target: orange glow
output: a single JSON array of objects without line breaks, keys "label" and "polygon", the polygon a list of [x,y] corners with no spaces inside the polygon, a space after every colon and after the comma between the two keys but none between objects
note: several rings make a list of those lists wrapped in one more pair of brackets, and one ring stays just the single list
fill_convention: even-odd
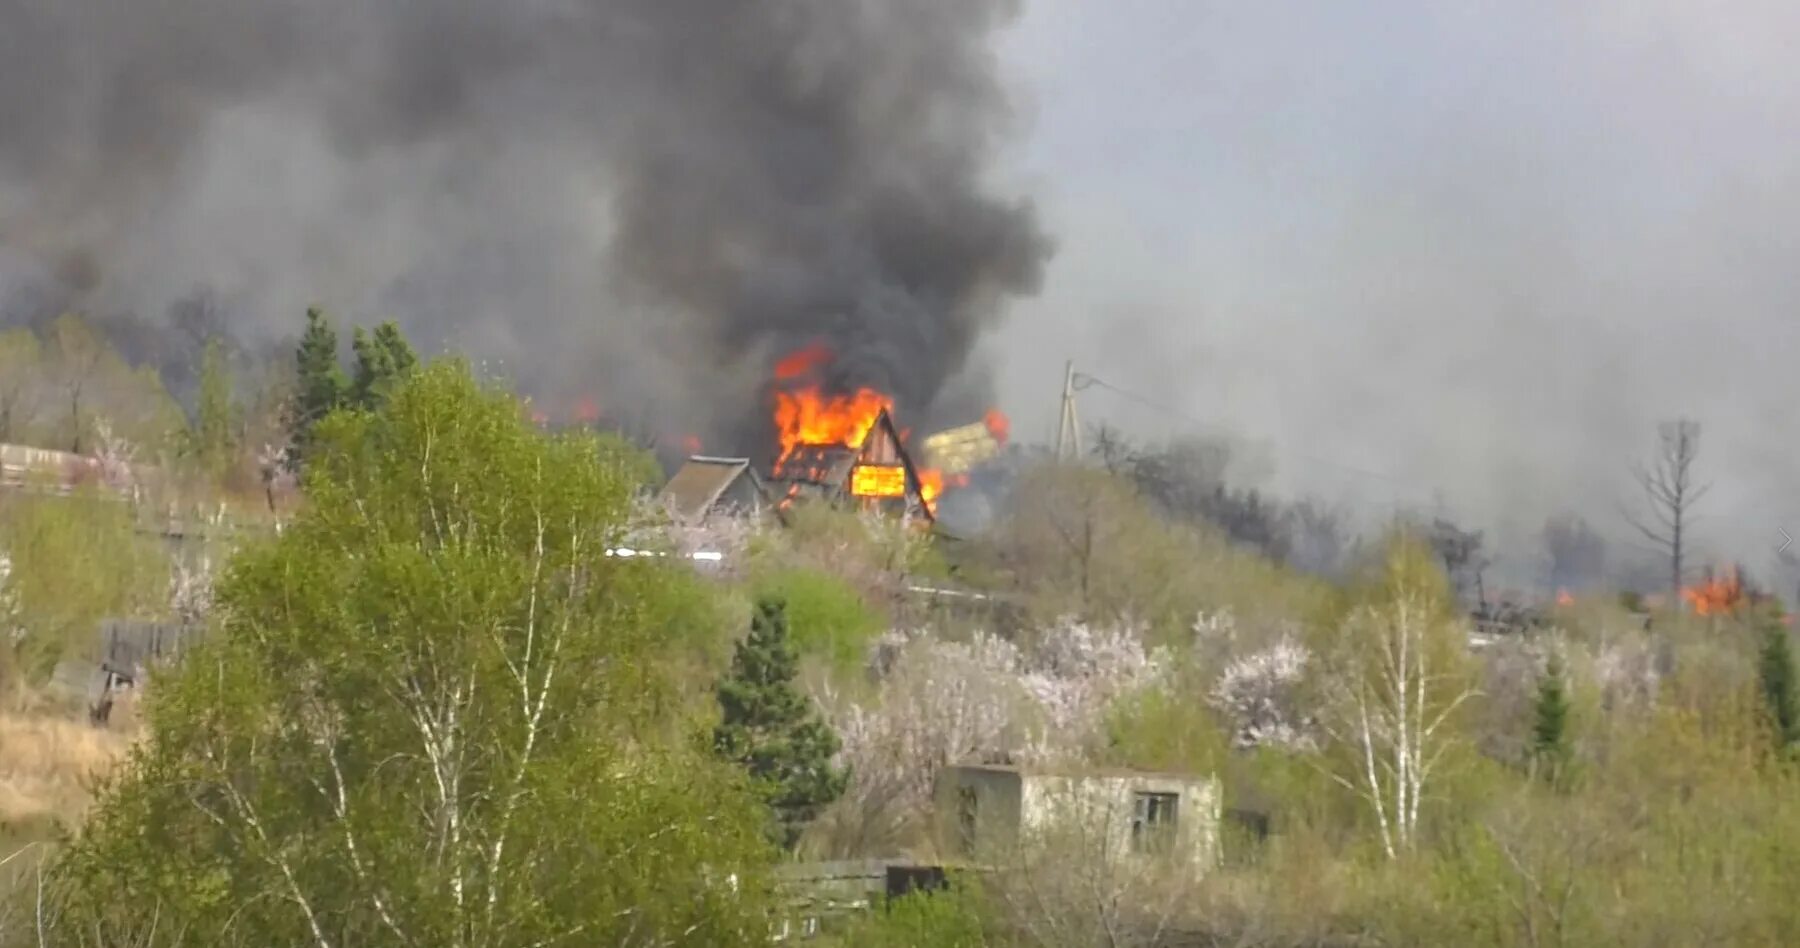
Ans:
[{"label": "orange glow", "polygon": [[871,389],[859,389],[855,394],[826,396],[815,384],[796,389],[776,392],[775,419],[781,450],[775,469],[779,474],[782,466],[800,446],[807,445],[859,448],[867,438],[881,412],[892,408],[892,399]]},{"label": "orange glow", "polygon": [[596,423],[600,417],[600,409],[597,401],[592,395],[584,395],[578,401],[574,411],[574,417],[577,422],[588,424]]},{"label": "orange glow", "polygon": [[1743,597],[1743,590],[1735,569],[1727,571],[1723,577],[1709,578],[1701,583],[1681,590],[1681,600],[1692,604],[1695,614],[1702,616],[1728,614],[1735,611]]},{"label": "orange glow", "polygon": [[1556,596],[1556,602],[1558,606],[1569,606],[1574,604],[1574,597],[1565,589],[1559,589]]},{"label": "orange glow", "polygon": [[831,350],[822,343],[814,343],[783,358],[776,364],[774,373],[777,380],[787,381],[811,374],[829,362],[832,357]]},{"label": "orange glow", "polygon": [[865,497],[903,497],[906,492],[905,468],[898,465],[875,465],[859,464],[852,470],[851,491],[853,495]]},{"label": "orange glow", "polygon": [[1006,444],[1010,435],[1010,419],[997,408],[989,408],[985,415],[984,423],[995,441],[1002,446]]},{"label": "orange glow", "polygon": [[701,453],[703,447],[701,439],[695,435],[688,435],[683,438],[683,447],[686,452],[691,455],[696,455]]},{"label": "orange glow", "polygon": [[[780,450],[772,472],[778,477],[804,475],[817,480],[824,472],[786,470],[791,459],[805,446],[861,449],[883,411],[892,413],[895,401],[888,395],[865,386],[847,394],[827,394],[818,375],[834,355],[823,343],[815,343],[781,358],[775,365],[774,419]],[[865,497],[904,497],[908,487],[903,467],[891,465],[859,465],[852,469],[850,493]],[[918,468],[921,501],[935,517],[937,500],[947,485],[942,471]],[[996,411],[990,411],[986,420],[990,431],[1006,431],[1007,421]],[[967,484],[967,478],[958,476],[951,486]],[[910,429],[898,433],[903,444],[908,438]]]}]

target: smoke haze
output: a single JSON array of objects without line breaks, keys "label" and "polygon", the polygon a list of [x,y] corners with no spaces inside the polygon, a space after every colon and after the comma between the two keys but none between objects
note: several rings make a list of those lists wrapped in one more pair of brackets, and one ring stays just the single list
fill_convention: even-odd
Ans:
[{"label": "smoke haze", "polygon": [[513,375],[542,394],[595,392],[606,409],[743,450],[764,418],[757,397],[773,357],[819,338],[834,347],[844,382],[883,385],[919,415],[986,405],[986,374],[966,360],[1009,296],[1034,292],[1050,248],[1029,204],[990,194],[985,174],[1009,119],[991,48],[993,33],[1018,13],[1010,0],[884,2],[664,0],[175,0],[153,4],[84,0],[0,0],[0,288],[11,311],[58,306],[160,319],[201,290],[241,337],[291,332],[309,302],[359,322],[395,316],[427,351],[445,344],[508,363]]},{"label": "smoke haze", "polygon": [[[1003,395],[1027,437],[1052,431],[1063,359],[1214,425],[1268,440],[1275,488],[1341,497],[1372,517],[1398,504],[1445,506],[1507,547],[1515,575],[1531,573],[1546,513],[1578,509],[1614,539],[1613,559],[1629,556],[1619,502],[1635,501],[1628,466],[1653,450],[1657,420],[1687,413],[1704,423],[1700,476],[1713,484],[1696,535],[1708,558],[1741,556],[1755,569],[1800,522],[1797,451],[1800,252],[1800,69],[1789,51],[1800,34],[1800,10],[1786,4],[1387,2],[1370,4],[1037,0],[1004,51],[1022,75],[1035,127],[1020,179],[1031,181],[1062,246],[1041,299],[1021,305],[995,346],[1005,350]],[[1092,388],[1081,395],[1087,419],[1120,421],[1154,437],[1188,425]]]}]

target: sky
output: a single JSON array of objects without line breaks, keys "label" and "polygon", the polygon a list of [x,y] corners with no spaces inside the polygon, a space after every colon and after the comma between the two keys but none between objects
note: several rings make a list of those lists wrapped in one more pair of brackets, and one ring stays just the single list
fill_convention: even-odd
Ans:
[{"label": "sky", "polygon": [[1440,503],[1527,559],[1545,515],[1574,508],[1623,540],[1621,505],[1635,500],[1630,464],[1653,451],[1658,420],[1687,415],[1703,424],[1701,542],[1708,556],[1767,563],[1785,529],[1799,532],[1796,345],[1799,335],[1800,71],[1789,51],[1800,34],[1800,7],[1766,4],[1465,2],[1364,4],[1034,0],[998,50],[1016,95],[1018,135],[1005,170],[1008,185],[1036,195],[1058,247],[1039,297],[1019,303],[989,343],[1001,366],[1004,403],[1025,434],[1053,431],[1064,363],[1180,410],[1181,416],[1143,409],[1100,389],[1080,393],[1082,412],[1150,437],[1208,426],[1262,442],[1268,463],[1244,474],[1282,493],[1315,493],[1366,510]]}]

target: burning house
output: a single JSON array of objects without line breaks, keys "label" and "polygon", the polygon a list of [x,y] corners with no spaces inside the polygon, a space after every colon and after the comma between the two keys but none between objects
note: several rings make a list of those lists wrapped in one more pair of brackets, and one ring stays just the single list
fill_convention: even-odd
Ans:
[{"label": "burning house", "polygon": [[803,497],[812,497],[896,515],[921,518],[926,524],[935,520],[934,504],[942,481],[915,465],[886,407],[881,407],[860,437],[818,442],[797,441],[785,449],[774,470],[774,489],[784,504]]},{"label": "burning house", "polygon": [[1005,441],[1007,422],[1003,414],[991,409],[983,421],[925,439],[923,449],[930,463],[924,465],[908,445],[909,431],[896,425],[893,397],[875,388],[847,384],[827,377],[833,354],[821,344],[795,351],[775,364],[770,389],[774,441],[773,460],[763,477],[748,458],[690,456],[663,491],[662,500],[684,521],[697,521],[724,507],[756,514],[767,502],[778,513],[799,500],[812,499],[908,519],[930,526],[937,522],[937,501],[947,488],[967,483],[969,469],[996,455]]}]

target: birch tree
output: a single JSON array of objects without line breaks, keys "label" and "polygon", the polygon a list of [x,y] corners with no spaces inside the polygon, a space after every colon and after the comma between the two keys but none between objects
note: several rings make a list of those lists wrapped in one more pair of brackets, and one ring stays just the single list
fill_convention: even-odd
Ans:
[{"label": "birch tree", "polygon": [[1327,704],[1324,727],[1335,742],[1342,763],[1330,776],[1366,804],[1377,825],[1382,849],[1392,859],[1416,843],[1421,810],[1447,751],[1455,744],[1452,728],[1455,712],[1475,694],[1461,668],[1467,638],[1452,615],[1452,597],[1443,573],[1435,565],[1428,545],[1403,536],[1391,542],[1380,577],[1353,606],[1340,629],[1338,648],[1324,675]]},{"label": "birch tree", "polygon": [[237,558],[216,587],[217,635],[157,685],[148,744],[102,798],[91,824],[55,870],[58,943],[385,945],[705,945],[753,943],[767,936],[759,876],[767,855],[755,800],[744,779],[680,741],[669,711],[681,706],[663,656],[670,637],[684,635],[682,599],[706,595],[679,568],[603,557],[627,512],[630,459],[610,456],[585,436],[546,438],[521,421],[507,396],[481,389],[460,365],[437,365],[401,385],[381,413],[342,413],[322,420],[312,433],[307,506],[279,537]]}]

